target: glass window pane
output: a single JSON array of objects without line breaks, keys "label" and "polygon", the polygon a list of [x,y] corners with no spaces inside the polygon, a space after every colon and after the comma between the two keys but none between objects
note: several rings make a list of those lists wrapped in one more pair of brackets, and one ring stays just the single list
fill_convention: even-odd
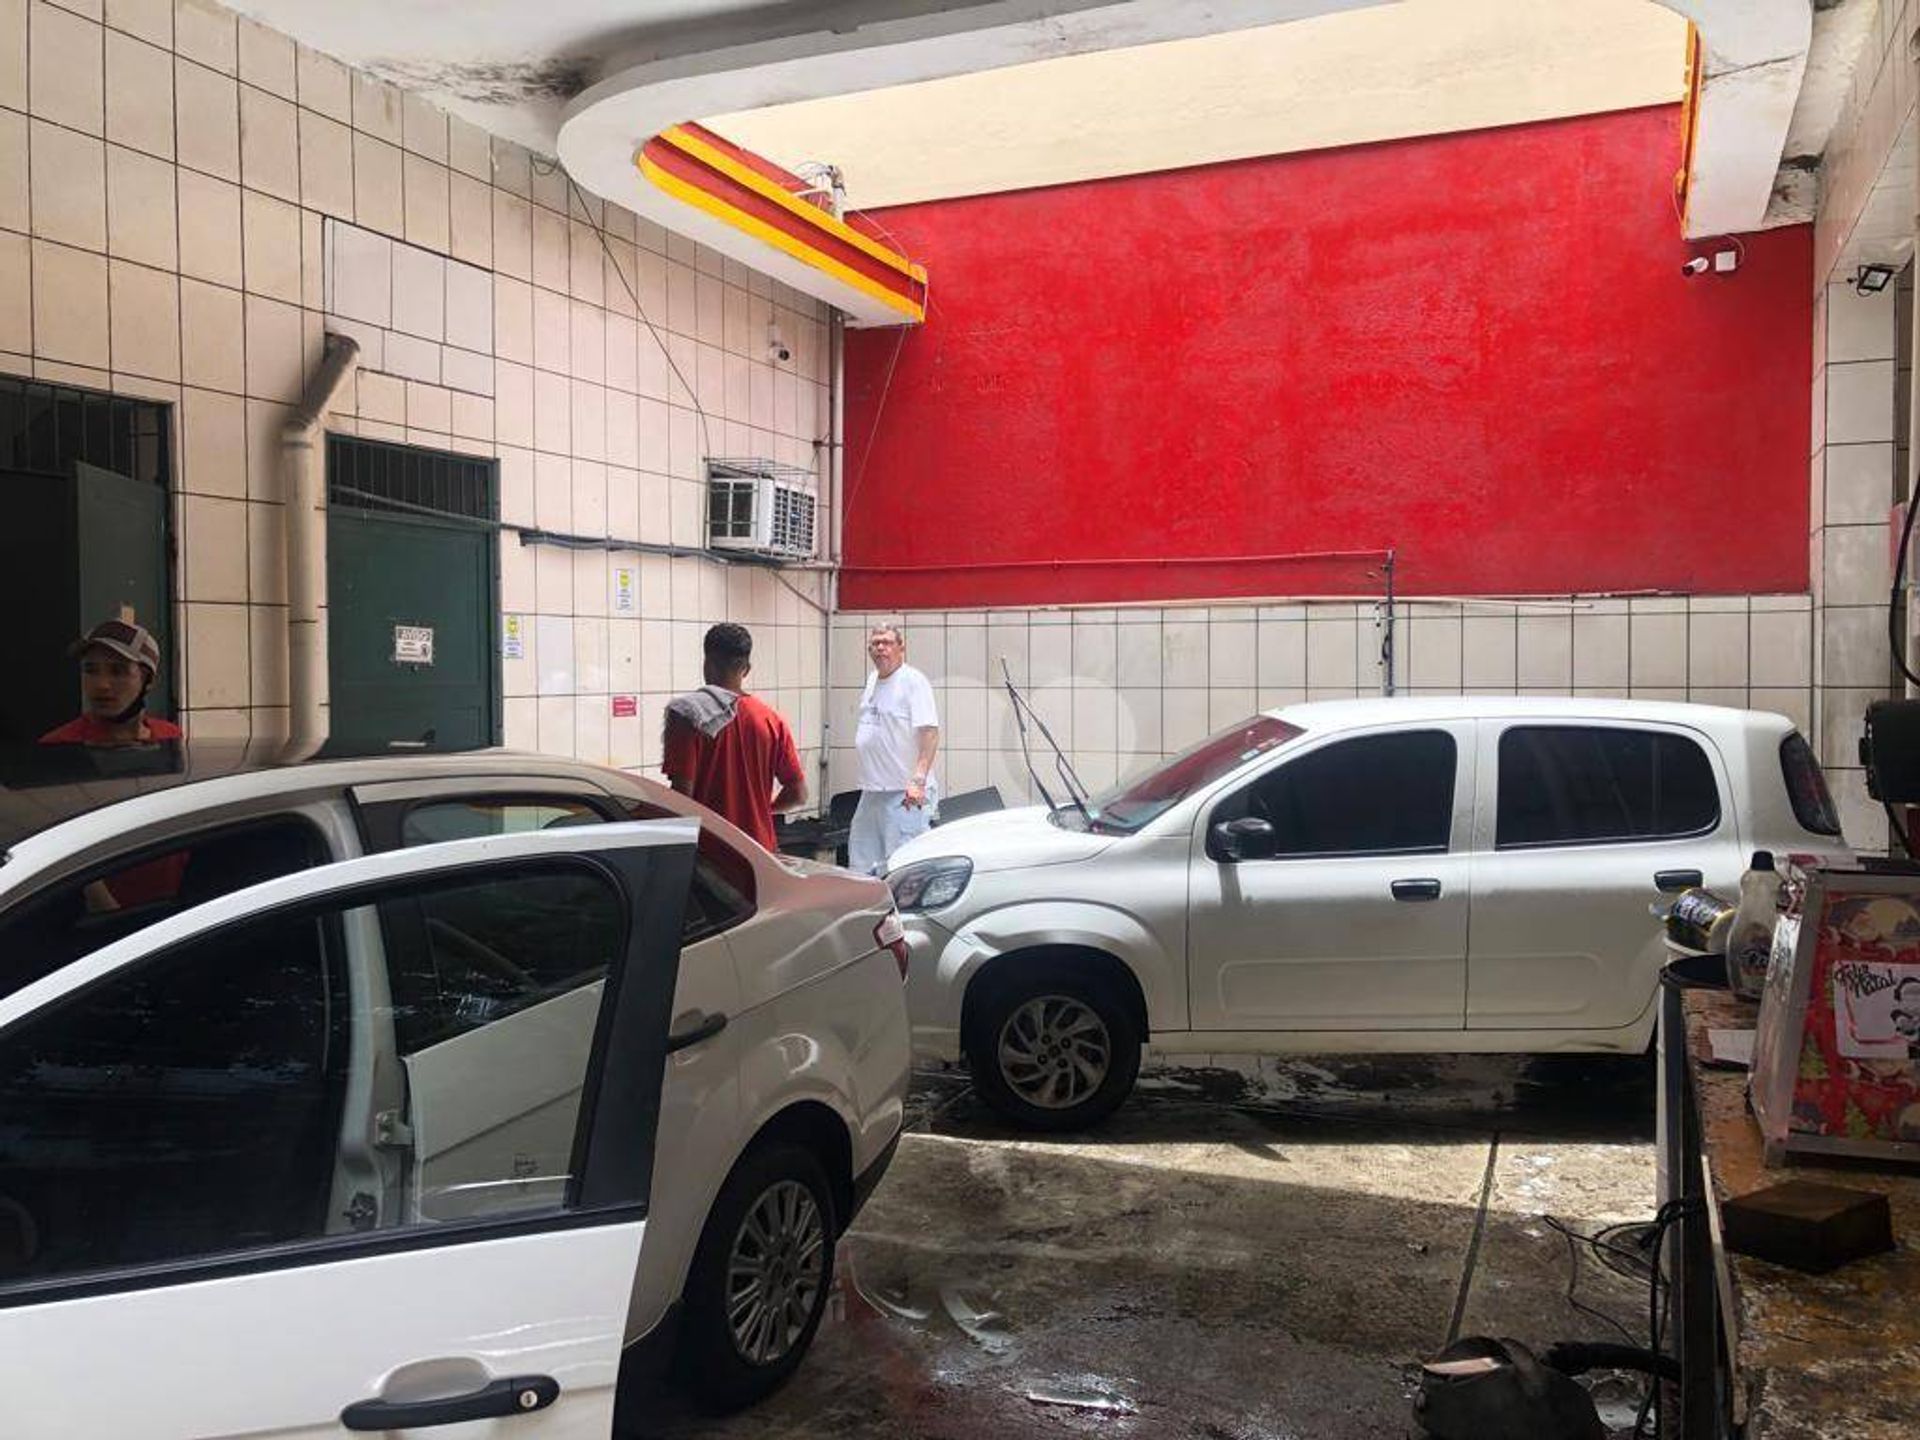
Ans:
[{"label": "glass window pane", "polygon": [[312,916],[244,926],[177,949],[31,1017],[0,1039],[0,1209],[12,1222],[12,1245],[0,1245],[0,1283],[191,1257],[318,1236],[330,1227],[329,1200],[351,1042],[344,971],[324,923]]},{"label": "glass window pane", "polygon": [[307,821],[287,818],[202,833],[161,846],[146,846],[58,882],[8,910],[0,920],[0,995],[4,995],[174,913],[262,881],[303,870],[328,858],[322,840]]},{"label": "glass window pane", "polygon": [[584,1096],[608,973],[625,947],[626,906],[612,881],[579,863],[555,862],[472,878],[410,883],[350,907],[319,906],[249,921],[162,953],[23,1020],[0,1036],[0,1285],[216,1255],[278,1243],[403,1226],[563,1209],[569,1202]]},{"label": "glass window pane", "polygon": [[604,816],[583,802],[567,799],[481,799],[424,803],[409,810],[402,821],[400,841],[402,848],[468,838],[514,834],[603,822]]},{"label": "glass window pane", "polygon": [[1718,791],[1712,767],[1700,745],[1680,735],[1615,727],[1526,726],[1507,729],[1500,742],[1496,843],[1501,847],[1578,843],[1604,843],[1695,835],[1711,830],[1719,819]]},{"label": "glass window pane", "polygon": [[1249,815],[1267,820],[1274,830],[1279,856],[1381,853],[1445,850],[1450,842],[1456,762],[1455,739],[1444,730],[1359,737],[1323,747],[1275,768],[1215,811],[1214,822]]}]

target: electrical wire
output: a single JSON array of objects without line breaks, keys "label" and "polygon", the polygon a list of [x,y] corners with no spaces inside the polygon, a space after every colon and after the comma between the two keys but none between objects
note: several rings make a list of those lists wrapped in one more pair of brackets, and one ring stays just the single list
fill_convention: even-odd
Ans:
[{"label": "electrical wire", "polygon": [[[1570,1271],[1566,1299],[1571,1308],[1588,1317],[1605,1323],[1637,1348],[1636,1338],[1620,1321],[1580,1301],[1576,1295],[1579,1278],[1579,1246],[1584,1244],[1598,1256],[1612,1254],[1639,1269],[1647,1267],[1649,1352],[1654,1369],[1636,1415],[1632,1440],[1643,1440],[1649,1415],[1654,1416],[1656,1436],[1659,1423],[1656,1408],[1661,1382],[1659,1370],[1666,1293],[1672,1288],[1663,1275],[1661,1258],[1667,1230],[1693,1212],[1698,1202],[1678,1197],[1660,1206],[1650,1227],[1637,1222],[1607,1227],[1593,1236],[1584,1235],[1550,1215],[1539,1215],[1541,1222],[1567,1240]],[[1646,1257],[1607,1238],[1629,1229],[1640,1229],[1646,1236]]]},{"label": "electrical wire", "polygon": [[876,403],[868,440],[860,455],[859,468],[841,499],[842,525],[851,513],[853,501],[865,476],[884,411],[894,372],[908,332],[908,327],[898,327],[895,345],[891,354]]},{"label": "electrical wire", "polygon": [[[633,304],[636,315],[654,339],[673,374],[685,390],[700,422],[704,449],[708,456],[714,455],[709,416],[702,405],[697,392],[675,360],[666,340],[640,303],[637,292],[611,248],[608,234],[602,225],[595,222],[584,191],[557,159],[543,166],[539,157],[533,157],[532,166],[541,175],[562,174],[566,179],[570,195],[577,203],[587,226],[595,235],[605,256]],[[747,560],[715,554],[709,550],[675,546],[664,546],[608,539],[606,548],[712,559],[725,564],[753,564]],[[523,543],[577,544],[576,548],[584,547],[591,537],[561,536],[552,533],[520,529]],[[828,607],[799,589],[769,564],[769,568],[778,582],[818,614],[827,615]],[[890,363],[887,379],[890,384],[892,367]],[[880,400],[884,405],[885,387]]]},{"label": "electrical wire", "polygon": [[[1652,1354],[1657,1357],[1661,1354],[1664,1308],[1660,1302],[1665,1283],[1662,1274],[1662,1255],[1667,1228],[1699,1209],[1699,1201],[1685,1197],[1678,1197],[1663,1204],[1656,1213],[1651,1242],[1652,1274],[1649,1289],[1649,1330]],[[1661,1427],[1657,1406],[1662,1381],[1656,1372],[1651,1379],[1636,1416],[1630,1440],[1643,1440],[1649,1415],[1654,1419],[1653,1435],[1658,1437]]]},{"label": "electrical wire", "polygon": [[1621,1335],[1631,1345],[1637,1345],[1637,1337],[1615,1318],[1577,1299],[1580,1271],[1578,1246],[1583,1243],[1592,1246],[1597,1243],[1595,1238],[1582,1235],[1551,1216],[1543,1215],[1539,1218],[1551,1229],[1562,1235],[1566,1242],[1569,1262],[1569,1277],[1565,1298],[1569,1306],[1577,1312],[1605,1324]]},{"label": "electrical wire", "polygon": [[824,616],[829,613],[828,607],[798,588],[776,569],[769,567],[774,579],[817,613]]},{"label": "electrical wire", "polygon": [[628,281],[623,268],[612,251],[608,236],[603,226],[593,221],[584,191],[556,160],[550,170],[541,170],[542,175],[558,171],[565,175],[570,193],[577,201],[582,212],[587,218],[583,221],[598,239],[603,252],[633,304],[636,315],[652,336],[675,377],[686,391],[690,402],[700,421],[704,450],[709,457],[716,453],[712,442],[709,418],[694,387],[676,362],[665,338],[640,304],[634,285]]}]

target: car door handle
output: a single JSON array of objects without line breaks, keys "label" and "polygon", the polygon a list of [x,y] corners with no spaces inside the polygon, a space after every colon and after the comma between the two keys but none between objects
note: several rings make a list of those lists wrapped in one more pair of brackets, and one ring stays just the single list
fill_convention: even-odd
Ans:
[{"label": "car door handle", "polygon": [[1654,881],[1658,890],[1664,893],[1676,893],[1703,885],[1703,872],[1697,869],[1679,869],[1656,872]]},{"label": "car door handle", "polygon": [[1429,878],[1398,880],[1391,883],[1391,890],[1394,898],[1399,901],[1429,901],[1439,899],[1442,893],[1441,880]]},{"label": "car door handle", "polygon": [[416,1401],[363,1400],[347,1406],[340,1414],[340,1423],[349,1431],[372,1432],[428,1427],[533,1413],[552,1405],[561,1389],[552,1377],[535,1375],[500,1379],[468,1393],[439,1399]]},{"label": "car door handle", "polygon": [[698,1010],[678,1018],[688,1026],[670,1033],[667,1040],[666,1053],[671,1054],[700,1043],[720,1033],[728,1025],[728,1017],[723,1013],[704,1014]]}]

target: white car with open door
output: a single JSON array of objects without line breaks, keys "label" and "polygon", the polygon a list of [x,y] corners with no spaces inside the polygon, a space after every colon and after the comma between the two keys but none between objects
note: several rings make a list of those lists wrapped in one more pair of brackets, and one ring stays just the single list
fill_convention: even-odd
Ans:
[{"label": "white car with open door", "polygon": [[1100,795],[974,817],[934,829],[895,852],[887,874],[913,946],[908,994],[916,1049],[931,1062],[967,1062],[980,1093],[1013,1122],[1061,1130],[1096,1122],[1127,1096],[1147,1041],[1168,1053],[1643,1051],[1651,1040],[1661,945],[1649,904],[1701,883],[1731,896],[1754,850],[1846,857],[1841,828],[1815,756],[1785,716],[1689,704],[1520,697],[1361,700],[1302,705],[1248,718]]},{"label": "white car with open door", "polygon": [[0,787],[0,1356],[9,1437],[297,1435],[402,1430],[495,1414],[522,1417],[506,1435],[607,1435],[616,1390],[668,1367],[710,1403],[738,1405],[777,1385],[799,1362],[828,1301],[835,1242],[886,1167],[901,1127],[909,1055],[897,923],[880,882],[769,855],[715,816],[637,777],[563,761],[491,753],[273,767],[168,746],[150,756],[32,756],[101,772],[88,781]]}]

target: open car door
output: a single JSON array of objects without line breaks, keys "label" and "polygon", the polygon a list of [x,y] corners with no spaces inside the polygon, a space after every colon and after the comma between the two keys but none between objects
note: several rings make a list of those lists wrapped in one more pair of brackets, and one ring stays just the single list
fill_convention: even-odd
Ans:
[{"label": "open car door", "polygon": [[629,1297],[644,1238],[664,1056],[697,824],[677,820],[599,825],[450,842],[356,859],[269,881],[184,912],[81,959],[0,1000],[0,1362],[8,1437],[313,1437],[360,1431],[544,1440],[608,1437]]}]

